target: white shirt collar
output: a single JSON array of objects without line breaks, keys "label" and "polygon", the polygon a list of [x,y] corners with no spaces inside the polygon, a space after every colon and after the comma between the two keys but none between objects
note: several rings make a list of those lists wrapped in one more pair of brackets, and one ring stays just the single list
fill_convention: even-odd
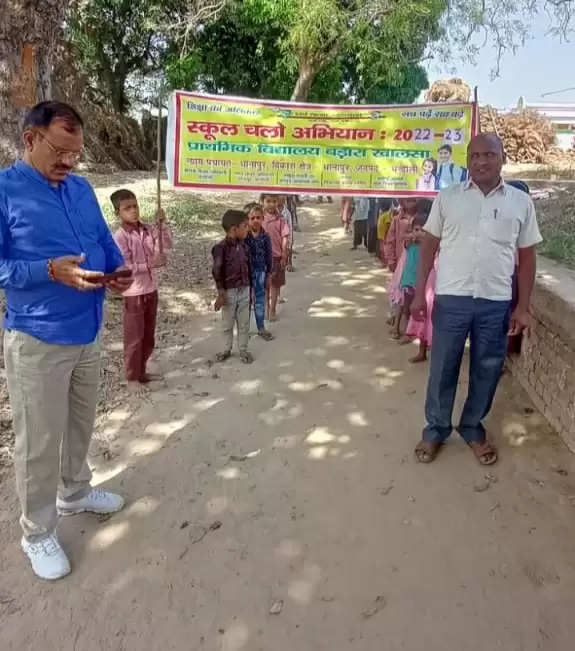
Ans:
[{"label": "white shirt collar", "polygon": [[[505,184],[501,177],[498,185],[486,196],[491,196],[500,190],[504,195],[508,192]],[[472,188],[479,189],[477,190],[482,191],[480,189],[471,177],[465,182],[464,190],[468,190]]]}]

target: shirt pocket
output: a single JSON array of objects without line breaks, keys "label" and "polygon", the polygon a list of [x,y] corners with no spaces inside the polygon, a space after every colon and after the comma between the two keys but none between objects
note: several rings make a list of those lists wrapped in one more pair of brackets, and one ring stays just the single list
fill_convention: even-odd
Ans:
[{"label": "shirt pocket", "polygon": [[517,240],[518,223],[517,219],[511,216],[497,215],[499,216],[491,218],[487,221],[486,230],[488,237],[493,241],[502,244],[512,244]]}]

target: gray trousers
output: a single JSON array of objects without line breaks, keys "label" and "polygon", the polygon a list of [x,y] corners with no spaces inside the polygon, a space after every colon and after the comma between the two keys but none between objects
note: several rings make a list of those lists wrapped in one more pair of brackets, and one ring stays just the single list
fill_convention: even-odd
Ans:
[{"label": "gray trousers", "polygon": [[7,380],[15,434],[15,460],[16,485],[22,513],[20,521],[24,534],[30,541],[37,541],[53,533],[57,524],[56,496],[65,499],[78,499],[90,491],[91,472],[86,461],[95,418],[100,370],[100,346],[98,341],[86,346],[67,346],[47,344],[29,335],[13,330],[4,333],[4,351]]},{"label": "gray trousers", "polygon": [[235,289],[226,290],[227,304],[222,308],[224,343],[224,350],[232,352],[233,344],[233,336],[234,324],[237,324],[238,336],[238,341],[240,353],[247,352],[248,346],[250,318],[251,291],[249,286]]}]

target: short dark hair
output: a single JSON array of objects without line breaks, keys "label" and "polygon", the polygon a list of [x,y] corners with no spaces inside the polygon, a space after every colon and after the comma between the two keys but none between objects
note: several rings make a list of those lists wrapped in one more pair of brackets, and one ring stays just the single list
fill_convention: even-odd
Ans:
[{"label": "short dark hair", "polygon": [[389,198],[380,198],[379,201],[379,210],[382,211],[389,211],[392,207],[393,203],[393,199]]},{"label": "short dark hair", "polygon": [[432,206],[433,202],[430,199],[422,198],[417,200],[417,214],[422,215],[427,219],[431,211]]},{"label": "short dark hair", "polygon": [[248,218],[244,211],[236,210],[227,210],[224,214],[222,220],[222,226],[225,232],[227,233],[234,227],[238,226],[247,220]]},{"label": "short dark hair", "polygon": [[446,143],[439,147],[438,152],[443,151],[447,151],[451,154],[453,151],[452,146],[449,144]]},{"label": "short dark hair", "polygon": [[247,216],[253,210],[257,210],[262,211],[262,207],[259,203],[255,202],[251,202],[245,205],[243,210]]},{"label": "short dark hair", "polygon": [[121,202],[126,200],[137,199],[136,195],[130,190],[126,189],[120,189],[111,194],[110,198],[115,210],[118,211],[120,207]]},{"label": "short dark hair", "polygon": [[422,228],[424,227],[427,221],[428,215],[421,213],[417,213],[414,217],[412,221],[412,226],[418,226]]},{"label": "short dark hair", "polygon": [[269,197],[278,198],[280,194],[268,192],[266,193],[261,193],[260,196],[260,202],[264,202],[262,201],[267,197]]},{"label": "short dark hair", "polygon": [[31,128],[48,128],[54,120],[61,120],[65,124],[68,131],[75,132],[83,128],[84,124],[82,119],[78,112],[71,106],[63,102],[51,101],[45,101],[37,104],[29,111],[25,118],[23,126],[24,131]]}]

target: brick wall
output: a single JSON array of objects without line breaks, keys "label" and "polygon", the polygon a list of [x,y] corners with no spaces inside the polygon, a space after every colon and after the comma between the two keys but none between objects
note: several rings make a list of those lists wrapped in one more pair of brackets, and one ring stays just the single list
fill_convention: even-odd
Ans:
[{"label": "brick wall", "polygon": [[531,397],[535,404],[573,452],[575,452],[575,273],[541,257],[538,262],[537,280],[532,302],[533,330],[530,338],[523,338],[521,354],[510,358],[509,368]]}]

